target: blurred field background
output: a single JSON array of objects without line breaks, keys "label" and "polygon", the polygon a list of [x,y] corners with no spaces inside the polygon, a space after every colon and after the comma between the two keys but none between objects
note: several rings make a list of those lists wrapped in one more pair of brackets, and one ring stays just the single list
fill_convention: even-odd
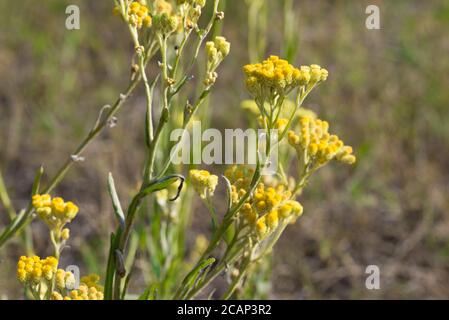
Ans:
[{"label": "blurred field background", "polygon": [[[270,298],[282,299],[353,298],[449,298],[449,75],[449,1],[352,1],[296,0],[295,5],[295,33],[299,39],[297,64],[317,63],[330,69],[329,80],[312,94],[306,105],[331,123],[331,127],[347,143],[354,146],[358,159],[357,166],[348,168],[335,164],[326,167],[313,177],[311,184],[300,200],[305,208],[305,215],[285,233],[274,253]],[[35,171],[42,164],[51,175],[90,129],[103,105],[112,103],[128,81],[131,44],[123,24],[111,14],[112,2],[79,0],[12,1],[0,0],[0,166],[17,210],[27,204]],[[81,211],[71,228],[71,248],[63,253],[63,264],[79,264],[83,273],[92,272],[104,273],[109,234],[115,226],[106,184],[108,171],[112,171],[123,195],[129,195],[137,188],[142,160],[144,98],[141,88],[119,113],[117,128],[105,131],[85,153],[86,161],[75,166],[55,192],[79,204]],[[244,1],[227,0],[223,33],[232,43],[231,55],[220,69],[220,77],[210,101],[213,128],[247,127],[244,111],[238,106],[246,96],[240,67],[248,62],[246,5]],[[15,279],[15,263],[24,250],[17,239],[0,250],[0,298],[21,298],[20,286]],[[278,54],[282,46],[281,19],[282,13],[277,0],[267,0],[270,6],[267,42],[268,54]],[[50,253],[45,227],[40,221],[34,221],[32,225],[35,250],[42,255]],[[65,30],[65,7],[75,3],[81,8],[81,31]],[[378,265],[381,272],[381,290],[365,289],[365,267],[372,264]],[[365,9],[368,4],[378,4],[381,10],[381,30],[367,30]],[[188,241],[193,243],[206,214],[199,204]],[[7,215],[0,205],[0,227],[8,223]]]}]

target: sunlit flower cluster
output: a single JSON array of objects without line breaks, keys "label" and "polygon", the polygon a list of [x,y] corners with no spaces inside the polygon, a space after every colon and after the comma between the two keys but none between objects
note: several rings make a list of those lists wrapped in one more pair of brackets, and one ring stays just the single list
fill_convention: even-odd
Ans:
[{"label": "sunlit flower cluster", "polygon": [[17,278],[33,296],[35,300],[49,299],[51,295],[60,295],[59,291],[51,292],[58,289],[62,294],[75,288],[76,282],[75,275],[71,272],[58,268],[60,254],[64,246],[70,235],[69,229],[64,227],[66,223],[71,222],[76,216],[78,212],[78,207],[71,202],[66,202],[61,198],[57,197],[53,198],[47,194],[37,194],[32,197],[32,204],[37,216],[47,224],[50,230],[50,236],[55,252],[53,256],[42,259],[37,256],[27,257],[23,256],[19,259],[17,267]]},{"label": "sunlit flower cluster", "polygon": [[326,80],[328,76],[328,71],[318,65],[304,66],[297,68],[293,66],[286,61],[276,56],[271,56],[261,63],[245,65],[243,69],[246,76],[246,86],[251,95],[258,100],[264,101],[268,99],[272,100],[276,97],[286,95],[295,88],[302,86],[307,86],[311,84],[315,84]]},{"label": "sunlit flower cluster", "polygon": [[[80,285],[76,290],[73,286],[69,287],[67,283],[67,272],[64,274],[62,271],[61,274],[61,278],[65,277],[65,288],[70,290],[65,296],[63,292],[66,292],[63,287],[58,284],[58,274],[56,276],[56,280],[57,286],[61,291],[61,292],[56,291],[52,292],[51,300],[104,300],[103,287],[98,283],[100,278],[97,274],[93,274],[81,278]],[[71,279],[69,276],[69,282]],[[60,270],[58,270],[59,274]],[[73,282],[74,284],[74,277]]]},{"label": "sunlit flower cluster", "polygon": [[129,24],[138,29],[140,29],[143,27],[151,27],[152,23],[152,19],[149,8],[141,1],[132,1],[122,14],[122,9],[119,5],[114,8],[114,13],[118,15],[121,14]]},{"label": "sunlit flower cluster", "polygon": [[168,35],[173,33],[173,32],[177,31],[180,25],[180,17],[176,14],[169,14],[165,12],[161,12],[163,13],[158,14],[153,17],[153,23],[154,27],[159,33]]},{"label": "sunlit flower cluster", "polygon": [[286,61],[276,56],[270,56],[269,58],[261,63],[251,64],[244,66],[244,72],[247,78],[246,83],[249,92],[254,96],[269,96],[274,92],[289,92],[298,85],[301,78],[301,71],[290,64]]},{"label": "sunlit flower cluster", "polygon": [[53,198],[47,194],[35,195],[32,198],[32,203],[35,210],[40,219],[44,221],[49,227],[52,232],[54,232],[56,239],[66,241],[69,237],[69,231],[67,228],[63,229],[64,225],[72,221],[76,216],[79,210],[79,209],[72,201],[65,202],[62,198],[58,197]]},{"label": "sunlit flower cluster", "polygon": [[55,279],[56,287],[61,290],[67,290],[65,289],[71,290],[75,288],[75,282],[76,282],[74,274],[72,272],[63,270],[64,269],[58,269],[56,273]]},{"label": "sunlit flower cluster", "polygon": [[75,290],[71,290],[67,296],[63,296],[61,293],[57,292],[56,291],[52,293],[51,299],[54,300],[103,300],[104,296],[103,292],[99,291],[94,287],[89,287],[85,284],[81,284],[79,288]]},{"label": "sunlit flower cluster", "polygon": [[[252,227],[260,239],[272,232],[282,223],[294,222],[302,213],[303,209],[300,203],[292,199],[292,192],[288,190],[288,187],[280,183],[276,183],[272,186],[264,183],[259,183],[255,191],[243,205],[240,211],[244,220]],[[225,173],[226,178],[231,182],[231,197],[233,203],[237,203],[248,191],[254,173],[253,169],[247,166],[239,166],[235,165],[228,168]]]},{"label": "sunlit flower cluster", "polygon": [[100,278],[100,276],[96,274],[91,274],[81,278],[81,282],[89,287],[94,287],[99,291],[103,291],[103,287],[99,284]]},{"label": "sunlit flower cluster", "polygon": [[259,238],[263,238],[271,232],[275,230],[279,225],[296,221],[296,218],[302,214],[303,208],[299,202],[291,199],[292,194],[285,185],[279,184],[273,187],[264,185],[263,183],[259,183],[253,195],[248,202],[244,204],[241,211],[244,217],[250,224],[254,226],[256,232]]},{"label": "sunlit flower cluster", "polygon": [[328,122],[318,119],[314,119],[304,116],[299,120],[300,126],[299,133],[295,133],[294,131],[289,131],[288,136],[289,144],[295,148],[299,157],[303,160],[305,164],[311,165],[312,168],[320,167],[334,158],[342,163],[351,164],[355,163],[356,159],[350,146],[345,146],[342,140],[341,141],[337,135],[332,135],[328,132],[329,128]]},{"label": "sunlit flower cluster", "polygon": [[57,269],[58,262],[56,258],[51,256],[43,259],[37,256],[25,257],[27,256],[21,256],[17,264],[17,277],[19,281],[23,284],[28,285],[37,285],[44,281],[51,281]]},{"label": "sunlit flower cluster", "polygon": [[199,170],[193,169],[195,170],[190,170],[189,174],[191,182],[195,190],[199,195],[203,199],[207,199],[213,196],[216,187],[218,183],[218,177],[205,170]]},{"label": "sunlit flower cluster", "polygon": [[239,165],[241,166],[234,165],[229,167],[224,174],[229,181],[231,185],[231,200],[233,204],[237,203],[247,192],[249,187],[251,183],[252,177],[254,174],[254,169],[248,166]]},{"label": "sunlit flower cluster", "polygon": [[225,38],[221,36],[217,36],[213,41],[209,41],[206,43],[206,47],[207,63],[205,85],[208,86],[214,84],[216,80],[218,75],[215,71],[225,57],[229,54],[230,50],[230,44]]}]

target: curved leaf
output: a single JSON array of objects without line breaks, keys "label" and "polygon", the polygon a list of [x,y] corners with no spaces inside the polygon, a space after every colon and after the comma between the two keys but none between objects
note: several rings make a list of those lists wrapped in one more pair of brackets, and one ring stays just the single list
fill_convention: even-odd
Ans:
[{"label": "curved leaf", "polygon": [[152,182],[140,192],[139,197],[143,197],[155,192],[166,189],[171,185],[176,182],[179,181],[181,182],[178,188],[178,191],[176,196],[172,199],[170,199],[170,201],[174,201],[178,198],[181,191],[182,190],[185,179],[182,175],[174,174],[173,174],[157,180]]},{"label": "curved leaf", "polygon": [[108,182],[108,190],[112,200],[112,204],[113,206],[114,212],[119,222],[122,229],[124,228],[125,222],[125,218],[121,204],[117,194],[113,177],[111,173],[109,173]]}]

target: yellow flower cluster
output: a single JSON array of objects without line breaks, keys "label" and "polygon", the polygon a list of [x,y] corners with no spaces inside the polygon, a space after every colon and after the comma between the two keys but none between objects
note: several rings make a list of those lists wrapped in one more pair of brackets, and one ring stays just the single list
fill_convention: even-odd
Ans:
[{"label": "yellow flower cluster", "polygon": [[246,193],[250,185],[252,178],[254,174],[254,169],[250,167],[241,165],[241,166],[234,165],[230,167],[225,171],[224,175],[229,181],[231,185],[231,199],[233,204],[237,203]]},{"label": "yellow flower cluster", "polygon": [[218,183],[218,177],[205,170],[198,170],[194,169],[189,171],[189,175],[193,186],[195,190],[203,200],[207,199],[213,196],[215,190]]},{"label": "yellow flower cluster", "polygon": [[293,222],[302,214],[303,208],[300,203],[294,200],[291,200],[292,193],[282,183],[272,187],[267,186],[262,183],[259,183],[254,194],[247,203],[244,204],[241,211],[244,217],[250,224],[254,226],[257,234],[259,238],[263,238],[278,227],[281,223],[286,222],[288,223]]},{"label": "yellow flower cluster", "polygon": [[93,287],[97,289],[99,291],[103,291],[104,288],[99,284],[100,279],[99,275],[95,274],[90,274],[90,275],[82,277],[81,280],[81,282],[89,287]]},{"label": "yellow flower cluster", "polygon": [[[66,288],[71,290],[68,295],[64,296],[60,293],[56,291],[52,292],[52,300],[104,300],[103,287],[98,284],[100,278],[97,274],[92,274],[81,278],[81,283],[78,289],[72,290],[67,285],[67,279],[65,282]],[[63,287],[58,285],[58,274],[56,280],[57,285],[59,289],[63,290]],[[67,273],[65,273],[65,277],[67,277]]]},{"label": "yellow flower cluster", "polygon": [[74,289],[75,285],[75,277],[73,273],[69,271],[66,271],[62,269],[58,269],[56,273],[55,280],[57,288],[61,290],[69,289],[70,290]]},{"label": "yellow flower cluster", "polygon": [[[276,183],[272,186],[265,185],[264,183],[259,183],[254,193],[242,207],[241,212],[243,217],[256,232],[260,239],[267,235],[274,230],[283,222],[293,222],[302,214],[303,209],[300,203],[291,199],[292,194],[285,185]],[[254,169],[247,166],[234,166],[229,167],[225,172],[225,176],[231,182],[231,194],[232,202],[236,203],[246,194],[251,182],[254,173]]]},{"label": "yellow flower cluster", "polygon": [[28,283],[36,285],[37,284],[44,280],[51,281],[55,273],[57,268],[58,262],[56,258],[51,256],[43,259],[37,256],[27,257],[22,255],[19,259],[17,266],[17,277],[20,282],[24,284],[28,284]]},{"label": "yellow flower cluster", "polygon": [[213,41],[208,41],[206,44],[207,63],[206,78],[204,82],[207,87],[214,84],[216,80],[218,75],[215,71],[225,57],[229,54],[231,45],[225,38],[221,36],[217,36]]},{"label": "yellow flower cluster", "polygon": [[75,290],[71,290],[67,296],[64,296],[58,292],[54,291],[52,294],[51,299],[54,300],[103,300],[104,296],[103,292],[99,291],[94,287],[89,287],[85,284],[81,284],[79,288]]},{"label": "yellow flower cluster", "polygon": [[352,153],[352,148],[349,146],[345,146],[342,140],[340,140],[338,136],[329,134],[329,126],[328,122],[318,119],[313,119],[304,115],[299,121],[300,127],[299,135],[293,131],[289,131],[288,136],[289,144],[295,148],[299,156],[303,156],[306,164],[311,162],[314,166],[319,167],[323,165],[334,158],[342,163],[351,164],[356,163],[356,158]]},{"label": "yellow flower cluster", "polygon": [[58,239],[67,240],[69,236],[69,229],[62,229],[65,224],[71,222],[76,216],[79,210],[75,204],[69,201],[65,203],[62,198],[58,197],[53,198],[47,194],[35,195],[32,198],[32,204],[39,218],[43,220],[55,234]]},{"label": "yellow flower cluster", "polygon": [[305,86],[318,83],[326,80],[328,76],[328,71],[318,65],[304,66],[296,68],[284,60],[276,56],[271,56],[261,63],[245,65],[243,69],[246,76],[246,85],[249,92],[256,98],[269,98],[278,95],[286,95],[293,89],[300,86]]},{"label": "yellow flower cluster", "polygon": [[154,21],[154,28],[159,32],[167,35],[171,34],[179,29],[180,25],[180,20],[181,20],[179,16],[175,14],[170,15],[166,13],[163,13],[156,15],[153,17]]},{"label": "yellow flower cluster", "polygon": [[206,44],[206,50],[209,61],[213,62],[218,61],[220,61],[229,54],[230,50],[230,43],[225,39],[227,38],[220,36],[216,36],[218,37],[215,37],[214,41],[208,41]]},{"label": "yellow flower cluster", "polygon": [[[128,23],[138,29],[140,29],[143,27],[151,27],[152,23],[152,19],[149,8],[141,1],[134,1],[129,4],[129,6],[126,11],[127,16],[125,18]],[[114,9],[114,14],[121,15],[121,7],[117,6]]]}]

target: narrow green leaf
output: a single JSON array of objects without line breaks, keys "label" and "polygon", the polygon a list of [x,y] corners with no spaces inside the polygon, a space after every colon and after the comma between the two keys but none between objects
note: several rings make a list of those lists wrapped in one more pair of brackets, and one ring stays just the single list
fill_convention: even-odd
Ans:
[{"label": "narrow green leaf", "polygon": [[232,187],[230,181],[223,175],[222,177],[225,181],[226,182],[227,200],[227,210],[225,211],[229,211],[231,209],[232,203]]},{"label": "narrow green leaf", "polygon": [[152,182],[140,192],[140,197],[143,197],[155,192],[158,191],[166,189],[171,185],[176,182],[179,181],[181,182],[179,187],[178,188],[178,193],[175,198],[169,200],[173,201],[176,200],[179,196],[180,192],[182,189],[185,178],[181,175],[175,174],[173,174]]},{"label": "narrow green leaf", "polygon": [[108,259],[106,275],[104,289],[104,299],[107,300],[112,300],[112,292],[114,279],[115,265],[115,254],[116,242],[117,242],[116,238],[117,238],[114,233],[111,233],[110,240],[110,247]]},{"label": "narrow green leaf", "polygon": [[204,260],[188,274],[185,280],[185,284],[188,286],[192,286],[195,282],[198,277],[202,271],[214,263],[217,260],[214,258],[209,258],[205,260]]},{"label": "narrow green leaf", "polygon": [[117,194],[115,186],[113,177],[111,173],[109,173],[108,182],[108,190],[112,200],[112,204],[113,206],[114,212],[119,222],[122,229],[124,228],[125,224],[125,218],[121,204]]},{"label": "narrow green leaf", "polygon": [[37,171],[35,177],[32,188],[32,195],[35,195],[39,193],[41,179],[43,175],[44,171],[44,168],[41,166]]},{"label": "narrow green leaf", "polygon": [[143,294],[140,296],[139,296],[138,300],[153,300],[157,299],[157,291],[159,287],[160,286],[156,283],[157,284],[153,284],[147,287]]},{"label": "narrow green leaf", "polygon": [[147,106],[145,122],[145,142],[148,148],[152,147],[151,146],[151,141],[152,139],[150,135],[150,128],[152,125],[152,117],[151,110],[153,101],[152,100],[154,90],[155,86],[156,85],[160,75],[157,75],[149,87],[149,95],[148,99],[150,99],[151,100],[147,102]]}]

